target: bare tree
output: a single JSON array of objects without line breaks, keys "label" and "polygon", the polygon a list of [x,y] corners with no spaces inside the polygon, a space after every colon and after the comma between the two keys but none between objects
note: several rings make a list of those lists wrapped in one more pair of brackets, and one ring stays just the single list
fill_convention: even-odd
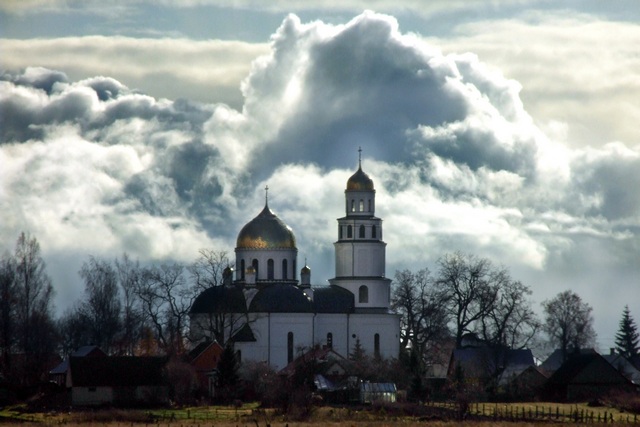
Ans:
[{"label": "bare tree", "polygon": [[17,301],[16,288],[16,271],[14,258],[6,253],[0,260],[0,349],[1,353],[0,368],[0,372],[7,379],[11,370],[11,356],[15,348],[17,335],[16,308]]},{"label": "bare tree", "polygon": [[120,332],[121,324],[120,318],[121,312],[121,306],[116,271],[109,262],[91,257],[89,261],[84,263],[80,271],[80,275],[85,283],[85,299],[80,308],[89,326],[91,343],[98,346],[109,354],[114,353],[118,336]]},{"label": "bare tree", "polygon": [[401,317],[401,348],[411,347],[418,354],[423,362],[430,353],[428,349],[435,343],[448,337],[448,315],[442,300],[441,293],[436,287],[429,270],[425,268],[415,273],[408,270],[396,271],[392,299],[393,308]]},{"label": "bare tree", "polygon": [[545,320],[544,329],[548,336],[550,343],[561,350],[565,359],[567,358],[569,348],[578,349],[595,344],[596,335],[593,325],[594,321],[591,306],[583,301],[579,295],[569,290],[560,293],[553,298],[542,303],[545,314]]},{"label": "bare tree", "polygon": [[485,340],[493,345],[508,348],[527,348],[536,337],[541,325],[528,298],[532,293],[530,288],[517,281],[513,281],[506,269],[496,269],[490,275],[490,280],[497,289],[497,298],[491,310],[481,320],[482,335]]},{"label": "bare tree", "polygon": [[115,267],[117,271],[118,280],[122,294],[122,329],[121,333],[118,353],[125,355],[134,355],[136,346],[142,336],[143,318],[140,302],[136,294],[136,290],[141,280],[142,270],[139,265],[138,261],[133,262],[125,252],[122,257],[122,259],[115,259]]},{"label": "bare tree", "polygon": [[201,291],[203,291],[211,287],[223,285],[223,276],[224,270],[230,266],[230,261],[226,251],[219,251],[208,249],[199,249],[200,256],[189,267],[190,273],[196,287]]},{"label": "bare tree", "polygon": [[199,250],[200,257],[190,266],[189,270],[197,290],[202,291],[193,304],[190,315],[191,329],[190,340],[199,341],[203,339],[214,339],[223,346],[227,345],[227,341],[245,325],[250,322],[244,297],[241,290],[232,285],[232,272],[229,259],[226,252],[206,249]]},{"label": "bare tree", "polygon": [[463,335],[467,332],[472,332],[477,323],[490,313],[494,308],[498,293],[498,286],[492,282],[492,266],[489,260],[457,252],[446,255],[438,260],[438,275],[436,281],[436,285],[441,295],[442,301],[455,324],[454,329],[457,348],[461,345]]},{"label": "bare tree", "polygon": [[9,263],[15,267],[15,314],[16,350],[25,355],[25,362],[22,367],[14,372],[23,384],[30,384],[38,380],[46,367],[47,362],[54,351],[56,340],[51,311],[54,291],[49,277],[46,273],[46,266],[40,252],[40,246],[36,239],[22,232],[17,241],[13,260]]},{"label": "bare tree", "polygon": [[136,293],[140,299],[145,319],[153,328],[159,344],[165,353],[172,355],[181,354],[185,349],[185,339],[187,335],[188,317],[189,311],[197,294],[195,288],[189,287],[184,274],[184,266],[178,262],[173,264],[164,264],[145,269],[137,288]]}]

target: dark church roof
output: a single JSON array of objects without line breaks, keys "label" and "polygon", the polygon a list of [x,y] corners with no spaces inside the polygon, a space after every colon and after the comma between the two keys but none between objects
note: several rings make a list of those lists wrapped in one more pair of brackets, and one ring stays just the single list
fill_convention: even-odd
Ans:
[{"label": "dark church roof", "polygon": [[307,295],[299,288],[293,285],[283,284],[274,284],[265,287],[257,293],[251,302],[249,309],[250,312],[290,313],[309,313],[313,312],[313,304]]},{"label": "dark church roof", "polygon": [[314,288],[314,308],[316,313],[352,313],[354,310],[354,295],[349,291],[340,287],[331,285],[331,286]]},{"label": "dark church roof", "polygon": [[215,286],[207,289],[198,296],[191,307],[191,313],[241,313],[246,312],[246,303],[244,295],[240,288],[227,286]]},{"label": "dark church roof", "polygon": [[249,325],[250,324],[244,324],[242,328],[231,337],[231,341],[236,342],[255,342],[257,341],[253,332]]}]

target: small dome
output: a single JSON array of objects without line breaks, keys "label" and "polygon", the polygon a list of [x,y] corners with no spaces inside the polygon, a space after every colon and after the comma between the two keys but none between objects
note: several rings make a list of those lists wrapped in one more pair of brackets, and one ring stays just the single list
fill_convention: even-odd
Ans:
[{"label": "small dome", "polygon": [[306,265],[301,269],[301,274],[305,274],[309,273],[309,274],[311,273],[311,269]]},{"label": "small dome", "polygon": [[348,179],[347,184],[347,191],[369,191],[374,190],[374,186],[373,182],[369,176],[359,167],[357,171]]},{"label": "small dome", "polygon": [[269,209],[268,205],[267,204],[261,213],[243,227],[238,235],[236,247],[239,249],[280,249],[285,248],[296,249],[296,241],[292,230]]}]

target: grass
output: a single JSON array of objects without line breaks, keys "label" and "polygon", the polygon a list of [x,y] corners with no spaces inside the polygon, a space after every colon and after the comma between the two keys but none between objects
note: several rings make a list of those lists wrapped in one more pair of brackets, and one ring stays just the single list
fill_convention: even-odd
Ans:
[{"label": "grass", "polygon": [[[426,420],[429,427],[448,427],[465,425],[469,427],[502,426],[513,426],[514,422],[500,420],[509,418],[509,414],[526,414],[517,418],[519,426],[546,426],[550,423],[570,423],[580,426],[568,414],[577,413],[594,414],[594,421],[597,417],[604,418],[605,413],[616,421],[625,421],[627,416],[634,422],[634,415],[621,412],[609,407],[590,407],[586,403],[576,404],[560,404],[549,402],[533,402],[529,403],[473,403],[470,408],[471,418],[482,415],[490,418],[486,421],[468,420],[463,422],[455,421],[448,421],[446,416],[438,416],[447,412],[429,412],[429,408],[453,411],[452,404],[436,403],[430,404],[426,407],[406,404],[388,405],[376,405],[365,407],[315,407],[309,420],[299,422],[277,414],[272,410],[259,408],[258,403],[245,404],[240,407],[222,406],[190,407],[171,409],[101,409],[81,411],[36,413],[28,412],[26,405],[18,405],[0,410],[0,425],[10,421],[36,425],[97,426],[123,426],[143,425],[188,427],[205,426],[227,427],[234,426],[279,426],[300,427],[309,426],[362,427],[400,426],[409,427],[424,425]],[[537,408],[538,418],[534,420],[527,419],[529,414],[535,415]],[[492,419],[497,412],[501,417]],[[556,419],[556,414],[564,415]],[[636,420],[640,426],[640,416]]]}]

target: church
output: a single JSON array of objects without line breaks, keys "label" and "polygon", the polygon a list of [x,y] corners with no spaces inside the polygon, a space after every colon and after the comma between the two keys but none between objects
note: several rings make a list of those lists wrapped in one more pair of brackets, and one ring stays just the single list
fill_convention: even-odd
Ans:
[{"label": "church", "polygon": [[386,244],[383,240],[382,220],[375,216],[375,192],[373,180],[363,170],[360,158],[358,170],[347,180],[345,194],[345,216],[338,219],[337,238],[335,242],[335,277],[329,280],[329,285],[317,286],[311,284],[311,269],[305,264],[300,270],[298,280],[296,239],[292,229],[270,210],[266,195],[264,209],[239,231],[235,251],[235,269],[227,268],[224,273],[223,285],[209,288],[200,294],[193,303],[190,314],[192,339],[204,340],[232,341],[242,361],[250,360],[268,363],[274,370],[282,369],[303,351],[308,350],[317,345],[329,347],[347,358],[359,344],[367,355],[385,358],[397,358],[399,354],[399,316],[390,308],[391,280],[385,277]]}]

